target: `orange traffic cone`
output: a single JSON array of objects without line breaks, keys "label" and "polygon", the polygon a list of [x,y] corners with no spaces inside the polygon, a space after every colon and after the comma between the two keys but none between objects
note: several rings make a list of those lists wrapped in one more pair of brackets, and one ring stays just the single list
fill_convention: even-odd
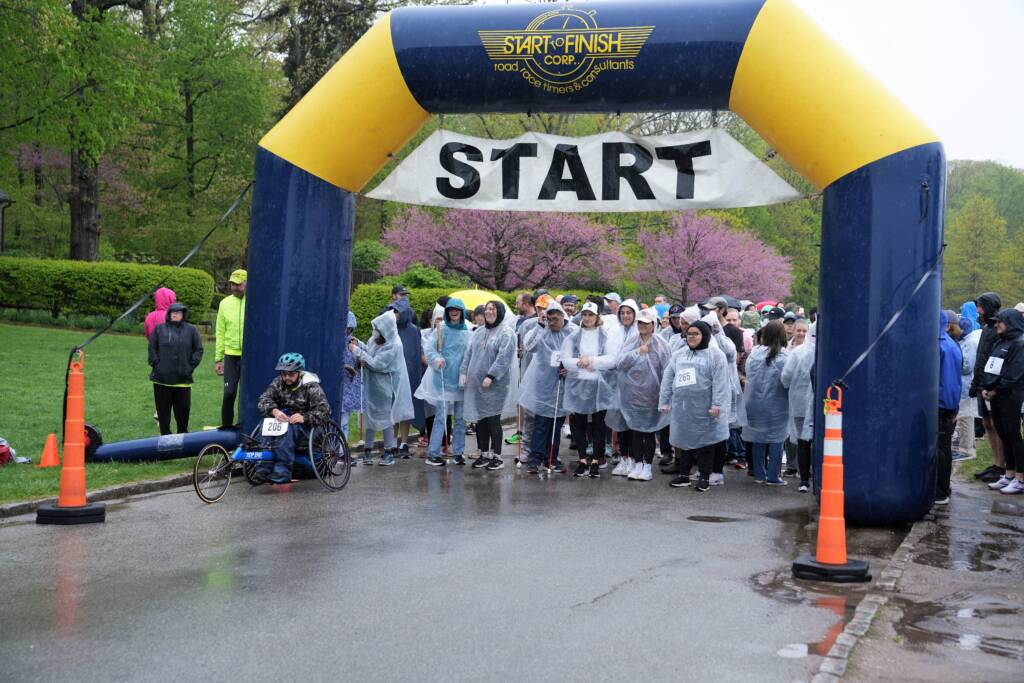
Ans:
[{"label": "orange traffic cone", "polygon": [[64,461],[61,473],[60,489],[57,503],[40,506],[37,511],[37,524],[79,524],[105,521],[105,505],[101,503],[88,504],[86,497],[84,405],[84,353],[79,351],[79,358],[70,362],[68,376],[66,414],[64,434]]},{"label": "orange traffic cone", "polygon": [[47,437],[41,457],[37,468],[45,468],[60,466],[60,460],[55,433],[51,433]]},{"label": "orange traffic cone", "polygon": [[[843,481],[842,400],[842,389],[834,384],[826,392],[825,407],[825,421],[819,518],[816,556],[802,555],[792,565],[793,575],[797,578],[836,582],[865,582],[871,580],[867,562],[847,559],[846,548]],[[833,399],[833,389],[837,392]]]}]

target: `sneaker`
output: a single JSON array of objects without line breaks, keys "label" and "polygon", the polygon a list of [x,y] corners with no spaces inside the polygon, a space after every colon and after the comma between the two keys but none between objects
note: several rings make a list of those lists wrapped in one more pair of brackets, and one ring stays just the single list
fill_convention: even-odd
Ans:
[{"label": "sneaker", "polygon": [[490,458],[481,453],[472,463],[472,468],[477,469],[487,467],[490,463]]},{"label": "sneaker", "polygon": [[462,454],[457,454],[453,456],[453,464],[457,466],[463,466],[466,464],[466,460]]},{"label": "sneaker", "polygon": [[402,459],[411,459],[411,454],[408,443],[403,443],[399,449],[399,453]]},{"label": "sneaker", "polygon": [[606,455],[598,456],[597,464],[599,469],[607,469],[608,465],[608,458]]},{"label": "sneaker", "polygon": [[429,456],[425,462],[427,465],[441,467],[443,467],[447,464],[443,458],[436,456]]},{"label": "sneaker", "polygon": [[1007,486],[1000,490],[1000,494],[1015,495],[1024,493],[1024,482],[1014,478]]},{"label": "sneaker", "polygon": [[709,484],[712,486],[720,486],[724,485],[725,481],[724,474],[722,473],[713,473],[710,475]]},{"label": "sneaker", "polygon": [[754,483],[757,484],[761,485],[765,484],[765,480],[755,478]]},{"label": "sneaker", "polygon": [[526,470],[528,474],[539,474],[539,466],[535,464],[528,464]]},{"label": "sneaker", "polygon": [[571,429],[569,424],[563,423],[561,434],[563,438],[568,438],[571,434]]},{"label": "sneaker", "polygon": [[935,506],[945,506],[949,504],[951,498],[947,497],[937,499],[933,502]]},{"label": "sneaker", "polygon": [[496,456],[492,457],[486,467],[487,471],[494,471],[502,469],[506,466],[502,458]]},{"label": "sneaker", "polygon": [[1004,474],[1000,479],[992,483],[988,483],[988,488],[992,490],[1000,490],[1010,484],[1014,480],[1008,477]]},{"label": "sneaker", "polygon": [[985,483],[993,483],[997,481],[1002,478],[1005,474],[1005,470],[1002,468],[994,468],[993,471],[986,474],[979,479]]},{"label": "sneaker", "polygon": [[736,470],[747,470],[747,464],[745,460],[737,460],[733,466]]},{"label": "sneaker", "polygon": [[710,486],[709,481],[705,479],[699,479],[697,483],[694,488],[698,492],[705,492],[709,490]]},{"label": "sneaker", "polygon": [[374,464],[371,451],[364,451],[362,457],[362,462],[364,466],[369,466]]},{"label": "sneaker", "polygon": [[665,468],[669,466],[673,463],[674,459],[674,455],[670,453],[661,457],[659,461],[659,467]]},{"label": "sneaker", "polygon": [[993,473],[997,473],[1001,475],[1003,472],[1001,469],[994,465],[990,465],[989,467],[982,471],[975,474],[973,477],[980,480],[985,476]]},{"label": "sneaker", "polygon": [[377,464],[380,466],[391,466],[395,464],[395,451],[385,451],[380,459]]},{"label": "sneaker", "polygon": [[512,445],[518,444],[520,440],[520,434],[517,430],[517,432],[504,439],[505,444]]},{"label": "sneaker", "polygon": [[573,474],[574,478],[579,478],[583,477],[588,476],[590,468],[588,464],[581,460],[577,462],[576,468]]},{"label": "sneaker", "polygon": [[652,478],[652,464],[645,463],[641,466],[641,470],[637,476],[633,479],[640,481],[650,481]]},{"label": "sneaker", "polygon": [[685,474],[681,474],[672,480],[669,485],[676,488],[684,487],[688,487],[692,484],[689,476]]},{"label": "sneaker", "polygon": [[421,436],[417,441],[417,446],[420,448],[427,448],[429,445],[429,441],[425,436]]},{"label": "sneaker", "polygon": [[564,464],[560,460],[555,460],[551,466],[549,470],[553,473],[562,474],[566,473],[567,470]]},{"label": "sneaker", "polygon": [[613,470],[612,473],[613,476],[627,476],[632,469],[633,464],[630,459],[623,458],[619,460],[619,462]]},{"label": "sneaker", "polygon": [[957,451],[953,453],[953,457],[952,458],[953,462],[959,462],[974,459],[976,456],[976,451],[970,452]]},{"label": "sneaker", "polygon": [[682,474],[682,463],[681,459],[673,459],[673,461],[667,465],[660,468],[662,474]]},{"label": "sneaker", "polygon": [[475,423],[468,423],[465,429],[465,434],[468,435],[475,435]]},{"label": "sneaker", "polygon": [[810,486],[808,482],[801,482],[798,488],[798,491],[803,493],[808,492],[809,492],[810,488]]},{"label": "sneaker", "polygon": [[785,486],[789,484],[785,480],[780,478],[775,480],[766,480],[764,484],[771,486]]},{"label": "sneaker", "polygon": [[797,474],[797,470],[794,468],[786,468],[783,474],[783,477],[795,477]]},{"label": "sneaker", "polygon": [[627,475],[626,475],[628,479],[633,480],[638,480],[644,468],[644,463],[641,461],[635,461],[632,467]]},{"label": "sneaker", "polygon": [[278,485],[289,484],[291,481],[291,475],[283,475],[279,476],[270,477],[266,480],[268,484],[274,485]]},{"label": "sneaker", "polygon": [[600,478],[600,467],[597,462],[591,461],[589,468],[589,474],[590,478]]}]

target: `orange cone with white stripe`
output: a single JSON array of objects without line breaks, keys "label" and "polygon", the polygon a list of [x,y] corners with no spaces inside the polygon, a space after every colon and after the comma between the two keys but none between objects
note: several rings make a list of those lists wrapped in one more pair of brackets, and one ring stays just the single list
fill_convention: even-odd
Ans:
[{"label": "orange cone with white stripe", "polygon": [[796,578],[837,582],[863,582],[871,579],[866,562],[847,559],[844,506],[842,414],[842,388],[832,384],[826,393],[825,406],[825,422],[821,476],[820,506],[816,554],[813,558],[808,555],[801,556],[794,562],[792,570]]}]

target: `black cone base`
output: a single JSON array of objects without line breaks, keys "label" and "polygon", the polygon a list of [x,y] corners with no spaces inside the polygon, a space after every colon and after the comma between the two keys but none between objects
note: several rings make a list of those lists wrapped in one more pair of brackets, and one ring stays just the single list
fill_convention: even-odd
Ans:
[{"label": "black cone base", "polygon": [[863,561],[850,559],[844,565],[818,563],[812,555],[800,555],[792,566],[793,577],[801,579],[842,583],[870,582],[872,578],[868,570],[868,563]]},{"label": "black cone base", "polygon": [[40,506],[37,510],[37,524],[52,524],[69,525],[95,523],[104,523],[106,507],[104,503],[92,503],[79,507],[58,507],[56,503],[48,503]]}]

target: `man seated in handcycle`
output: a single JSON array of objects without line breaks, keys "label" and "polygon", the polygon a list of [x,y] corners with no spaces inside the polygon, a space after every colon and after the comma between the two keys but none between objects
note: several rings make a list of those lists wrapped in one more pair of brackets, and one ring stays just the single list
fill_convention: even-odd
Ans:
[{"label": "man seated in handcycle", "polygon": [[256,408],[263,418],[274,418],[288,429],[283,434],[271,438],[270,442],[274,453],[273,461],[260,461],[254,474],[255,481],[276,484],[288,483],[291,479],[291,472],[295,457],[296,448],[307,443],[309,435],[308,429],[329,423],[331,415],[330,406],[316,374],[306,371],[304,357],[297,353],[285,353],[280,358],[275,368],[279,373],[259,398]]}]

